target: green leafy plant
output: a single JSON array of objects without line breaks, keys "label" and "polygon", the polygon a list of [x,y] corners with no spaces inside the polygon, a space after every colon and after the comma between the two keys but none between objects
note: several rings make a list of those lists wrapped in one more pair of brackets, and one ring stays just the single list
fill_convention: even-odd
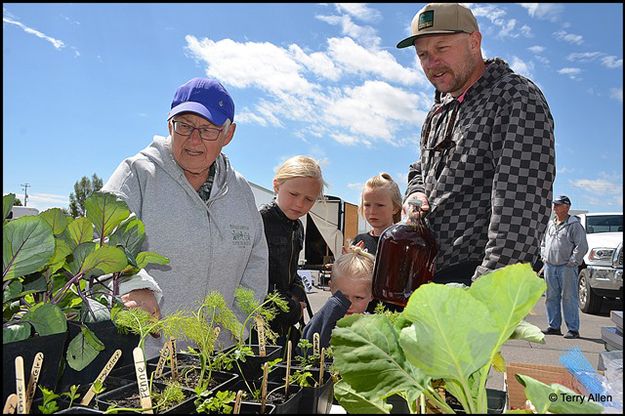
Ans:
[{"label": "green leafy plant", "polygon": [[57,401],[60,397],[65,396],[69,398],[70,402],[68,407],[72,406],[74,400],[81,395],[77,392],[79,386],[73,384],[68,392],[64,392],[60,394],[55,393],[54,391],[43,386],[38,386],[38,387],[42,393],[42,404],[38,405],[39,413],[45,414],[49,414],[56,413],[60,408]]},{"label": "green leafy plant", "polygon": [[[168,264],[168,259],[155,253],[139,251],[145,238],[143,223],[131,214],[125,202],[108,193],[94,192],[85,202],[86,216],[74,219],[58,208],[49,209],[36,216],[25,216],[7,222],[6,218],[15,197],[14,193],[3,196],[3,210],[5,220],[3,224],[3,343],[21,341],[37,334],[41,336],[67,332],[67,321],[89,322],[109,319],[109,309],[118,302],[119,282],[122,277],[133,275],[149,264]],[[81,333],[70,343],[67,353],[68,363],[74,370],[79,371],[86,367],[104,347],[87,326],[81,324]],[[110,279],[112,288],[107,287]]]},{"label": "green leafy plant", "polygon": [[502,371],[505,365],[500,352],[502,345],[511,338],[518,338],[534,342],[544,342],[544,337],[538,328],[523,321],[544,292],[546,285],[527,264],[517,264],[500,269],[483,276],[467,288],[431,283],[419,287],[411,296],[403,312],[392,322],[385,314],[353,315],[340,319],[332,335],[331,343],[334,349],[334,364],[343,379],[335,385],[335,396],[348,412],[363,413],[379,412],[388,413],[391,407],[386,401],[387,397],[396,394],[404,398],[412,412],[416,412],[419,395],[424,394],[431,405],[446,413],[454,412],[433,387],[434,382],[442,382],[446,391],[455,397],[467,413],[487,413],[486,382],[491,367]]},{"label": "green leafy plant", "polygon": [[232,334],[239,334],[241,325],[232,310],[228,307],[222,294],[212,290],[204,299],[198,310],[193,312],[179,311],[167,317],[162,320],[164,334],[168,337],[182,338],[195,347],[189,347],[187,352],[199,358],[200,366],[200,372],[197,384],[199,391],[205,390],[209,385],[212,375],[212,371],[220,366],[220,361],[215,359],[215,350],[217,349],[218,333],[215,329],[226,330]]},{"label": "green leafy plant", "polygon": [[139,336],[139,341],[137,346],[141,348],[145,355],[145,339],[151,334],[157,333],[163,328],[163,321],[156,318],[148,312],[141,308],[133,308],[127,309],[118,307],[114,307],[111,311],[111,318],[120,331],[120,332],[125,333],[130,332]]},{"label": "green leafy plant", "polygon": [[[256,299],[254,290],[240,286],[235,291],[235,302],[239,308],[246,316],[240,328],[240,332],[238,335],[238,341],[241,346],[244,342],[244,334],[247,329],[250,333],[253,328],[257,328],[257,320],[262,321],[264,327],[266,339],[270,342],[275,342],[279,335],[271,329],[268,324],[277,316],[278,309],[284,312],[288,311],[288,303],[278,292],[272,292],[261,302]],[[249,345],[251,345],[251,337],[249,337]]]},{"label": "green leafy plant", "polygon": [[602,405],[591,400],[586,400],[582,402],[579,400],[569,400],[574,397],[579,397],[578,393],[559,384],[554,384],[548,385],[525,375],[517,374],[514,376],[524,387],[525,395],[534,407],[535,413],[542,414],[552,413],[575,414],[581,414],[602,413],[604,409]]},{"label": "green leafy plant", "polygon": [[231,403],[233,403],[236,397],[236,393],[228,390],[218,391],[212,396],[207,398],[199,397],[195,402],[197,413],[231,414],[233,410]]},{"label": "green leafy plant", "polygon": [[71,385],[69,391],[61,394],[69,398],[69,406],[67,407],[71,407],[76,399],[80,397],[80,395],[78,392],[79,385]]},{"label": "green leafy plant", "polygon": [[155,404],[155,409],[167,409],[172,407],[182,402],[186,398],[182,390],[180,383],[173,381],[169,381],[166,386],[161,392],[154,392],[153,397]]}]

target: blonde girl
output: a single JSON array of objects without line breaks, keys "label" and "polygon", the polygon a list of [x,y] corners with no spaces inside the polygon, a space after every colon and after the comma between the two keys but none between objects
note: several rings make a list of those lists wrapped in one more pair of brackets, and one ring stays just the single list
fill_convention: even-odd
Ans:
[{"label": "blonde girl", "polygon": [[[304,237],[304,229],[300,218],[308,213],[316,201],[322,197],[325,184],[319,164],[313,159],[307,156],[298,155],[288,159],[277,168],[273,181],[273,188],[276,195],[274,201],[260,208],[269,250],[269,292],[278,291],[289,303],[289,310],[278,315],[271,323],[271,329],[278,333],[279,337],[277,343],[284,346],[289,339],[297,343],[303,323],[303,310],[306,304],[306,293],[297,272],[299,254],[303,247]],[[302,323],[299,329],[295,326],[298,322]]]}]

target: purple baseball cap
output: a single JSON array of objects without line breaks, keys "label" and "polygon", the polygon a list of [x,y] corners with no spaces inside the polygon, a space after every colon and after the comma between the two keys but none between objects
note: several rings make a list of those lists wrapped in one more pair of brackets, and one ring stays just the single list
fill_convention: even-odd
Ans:
[{"label": "purple baseball cap", "polygon": [[178,114],[185,112],[192,112],[208,120],[216,125],[221,126],[225,123],[227,119],[234,121],[234,104],[230,95],[219,81],[209,78],[193,78],[178,88],[175,93],[168,116],[169,119]]}]

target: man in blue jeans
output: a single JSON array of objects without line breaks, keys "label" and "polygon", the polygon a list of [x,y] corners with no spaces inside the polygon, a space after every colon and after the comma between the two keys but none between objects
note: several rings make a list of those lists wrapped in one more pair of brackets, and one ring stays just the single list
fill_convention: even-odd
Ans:
[{"label": "man in blue jeans", "polygon": [[562,319],[561,310],[561,302],[565,321],[568,331],[564,338],[579,338],[578,277],[578,269],[588,248],[585,230],[576,216],[569,215],[571,201],[566,195],[556,197],[553,201],[553,209],[555,216],[549,223],[541,245],[541,256],[544,263],[544,275],[547,286],[546,301],[546,308],[549,327],[541,332],[550,335],[562,335],[560,328]]}]

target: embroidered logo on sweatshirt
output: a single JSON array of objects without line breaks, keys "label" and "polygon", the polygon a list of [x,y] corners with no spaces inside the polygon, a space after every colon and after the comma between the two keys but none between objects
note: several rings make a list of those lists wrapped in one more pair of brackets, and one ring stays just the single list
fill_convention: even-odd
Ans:
[{"label": "embroidered logo on sweatshirt", "polygon": [[251,245],[251,238],[248,226],[242,225],[236,225],[230,224],[233,246],[248,247]]}]

